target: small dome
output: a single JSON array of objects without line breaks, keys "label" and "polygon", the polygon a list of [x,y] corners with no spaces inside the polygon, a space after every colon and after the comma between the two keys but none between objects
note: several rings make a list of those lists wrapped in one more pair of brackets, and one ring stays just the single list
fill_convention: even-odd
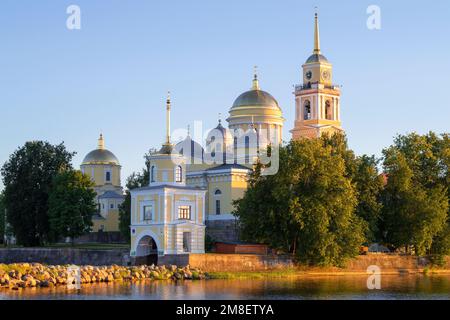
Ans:
[{"label": "small dome", "polygon": [[119,161],[115,155],[113,153],[106,149],[97,149],[88,153],[84,159],[82,163],[82,165],[93,164],[105,164],[120,165]]},{"label": "small dome", "polygon": [[183,155],[188,157],[189,155],[184,153],[186,153],[190,151],[190,157],[192,158],[199,159],[203,159],[204,150],[202,146],[194,140],[193,141],[189,135],[185,138],[185,139],[177,143],[174,148],[179,154]]},{"label": "small dome", "polygon": [[226,141],[233,138],[232,137],[230,131],[222,125],[221,120],[219,120],[218,124],[216,127],[209,131],[207,139],[207,143],[209,143],[211,139],[211,138],[215,136],[215,133],[220,132],[221,136],[222,134],[222,140],[223,138],[225,142]]},{"label": "small dome", "polygon": [[231,109],[243,106],[268,106],[280,109],[278,103],[272,95],[262,90],[257,89],[257,90],[253,89],[243,93],[235,100]]},{"label": "small dome", "polygon": [[320,54],[312,54],[307,60],[305,63],[329,63],[327,59],[324,55]]}]

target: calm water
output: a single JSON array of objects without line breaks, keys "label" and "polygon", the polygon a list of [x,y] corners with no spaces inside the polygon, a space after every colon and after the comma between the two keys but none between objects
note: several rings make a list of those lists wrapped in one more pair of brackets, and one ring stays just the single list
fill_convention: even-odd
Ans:
[{"label": "calm water", "polygon": [[124,282],[84,285],[79,293],[68,291],[65,287],[49,288],[33,288],[16,291],[5,289],[0,289],[0,299],[175,299],[179,300],[198,299],[338,299],[450,299],[450,275],[391,275],[382,276],[381,290],[368,290],[366,286],[367,276],[307,276],[299,278],[253,280],[218,280],[173,282],[159,281],[145,281],[131,284]]}]

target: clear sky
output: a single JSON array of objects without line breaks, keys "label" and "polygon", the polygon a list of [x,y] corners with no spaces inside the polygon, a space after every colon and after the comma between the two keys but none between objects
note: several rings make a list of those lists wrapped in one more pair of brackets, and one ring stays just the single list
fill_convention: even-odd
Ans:
[{"label": "clear sky", "polygon": [[[319,6],[321,50],[334,66],[334,82],[342,85],[341,116],[351,147],[359,154],[380,154],[382,148],[388,146],[397,133],[437,131],[449,132],[450,112],[450,17],[450,1],[323,1],[203,0],[156,1],[46,0],[2,0],[0,4],[0,165],[4,163],[12,152],[29,140],[46,140],[55,144],[64,141],[68,149],[77,152],[73,166],[78,167],[86,154],[95,148],[100,130],[104,134],[107,148],[115,153],[123,166],[122,180],[144,166],[143,155],[150,147],[159,147],[165,135],[165,99],[167,90],[171,90],[173,103],[172,128],[183,128],[197,120],[203,121],[204,129],[215,126],[219,112],[225,118],[235,98],[250,88],[253,66],[258,65],[261,88],[271,93],[279,102],[285,117],[284,138],[289,140],[294,118],[294,101],[291,85],[301,82],[301,66],[312,51],[314,6]],[[66,9],[71,3],[81,7],[81,30],[67,30],[66,25]],[[368,30],[366,8],[373,3],[381,8],[381,30]]]}]

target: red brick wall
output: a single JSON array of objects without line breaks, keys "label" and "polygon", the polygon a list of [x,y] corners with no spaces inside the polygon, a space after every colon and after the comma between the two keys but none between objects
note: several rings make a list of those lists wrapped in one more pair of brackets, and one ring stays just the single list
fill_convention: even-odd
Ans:
[{"label": "red brick wall", "polygon": [[259,254],[264,255],[268,253],[268,248],[266,245],[256,244],[234,244],[218,242],[216,244],[215,243],[216,253],[231,254]]},{"label": "red brick wall", "polygon": [[189,265],[209,272],[232,271],[260,271],[274,269],[279,269],[292,267],[294,266],[292,260],[289,256],[274,256],[250,254],[189,254]]}]

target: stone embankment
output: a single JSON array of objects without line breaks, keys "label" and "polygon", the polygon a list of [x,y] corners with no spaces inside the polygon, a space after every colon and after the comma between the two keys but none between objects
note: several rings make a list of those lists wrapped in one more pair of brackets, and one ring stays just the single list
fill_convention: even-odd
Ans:
[{"label": "stone embankment", "polygon": [[[113,265],[111,266],[80,266],[79,279],[82,284],[103,282],[126,281],[134,281],[147,279],[154,280],[190,280],[205,279],[210,278],[208,274],[198,269],[187,266],[183,267],[178,267],[174,265],[164,266],[137,266],[129,267]],[[16,290],[29,287],[51,287],[59,285],[66,285],[75,284],[76,275],[73,271],[73,266],[65,265],[45,265],[37,263],[18,263],[16,264],[0,264],[0,287]]]}]

